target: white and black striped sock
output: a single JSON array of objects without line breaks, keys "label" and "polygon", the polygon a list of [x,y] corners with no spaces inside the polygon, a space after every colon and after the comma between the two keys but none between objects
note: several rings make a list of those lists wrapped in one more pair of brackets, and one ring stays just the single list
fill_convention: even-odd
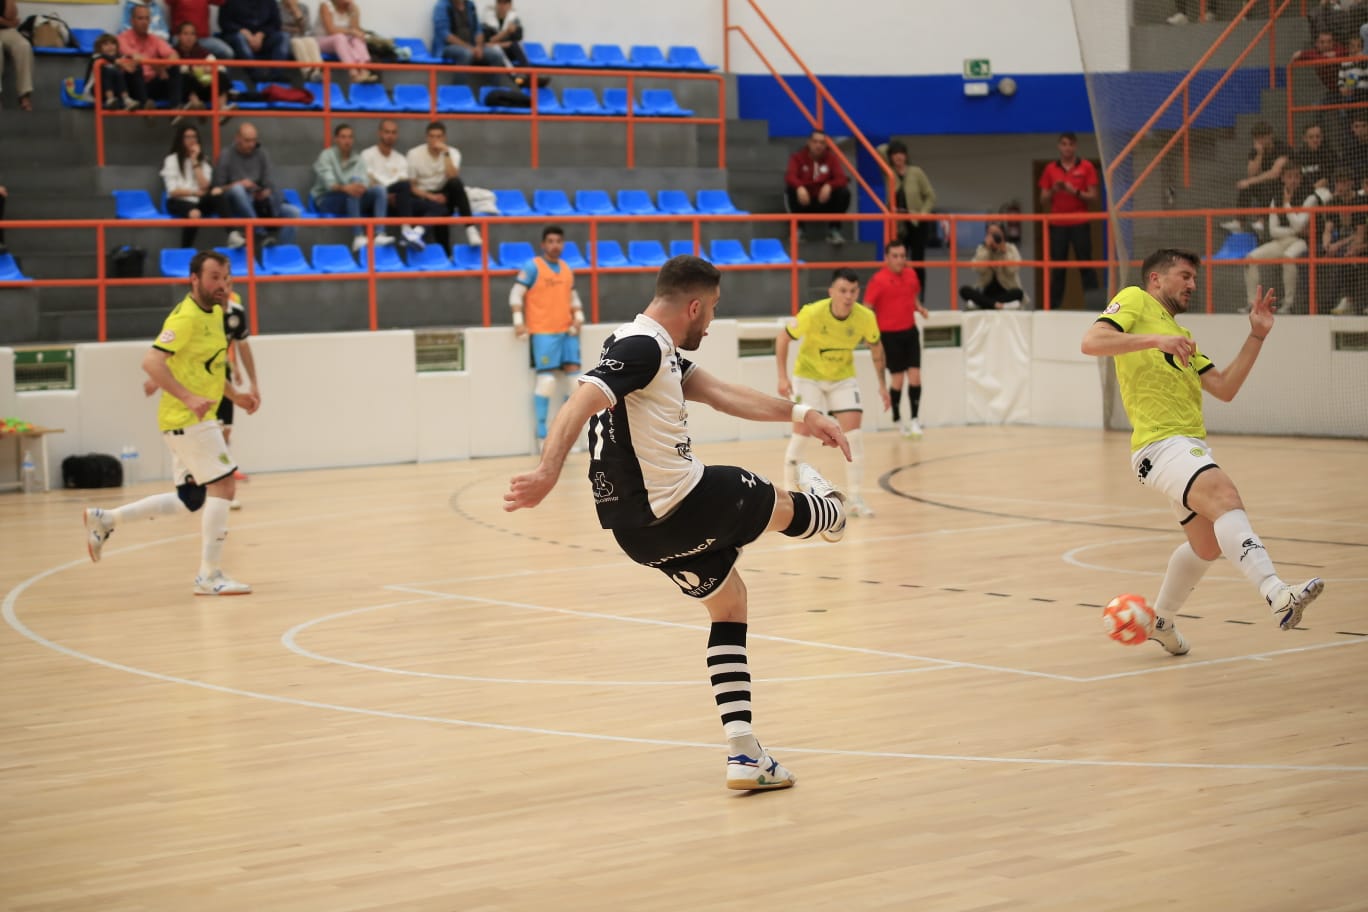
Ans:
[{"label": "white and black striped sock", "polygon": [[821,532],[836,528],[844,524],[844,512],[843,505],[833,498],[818,496],[801,492],[789,492],[794,508],[794,518],[790,525],[780,533],[789,537],[808,538]]},{"label": "white and black striped sock", "polygon": [[711,683],[723,726],[729,740],[752,736],[751,681],[747,659],[746,640],[747,624],[735,622],[714,622],[711,626],[707,652],[707,662]]}]

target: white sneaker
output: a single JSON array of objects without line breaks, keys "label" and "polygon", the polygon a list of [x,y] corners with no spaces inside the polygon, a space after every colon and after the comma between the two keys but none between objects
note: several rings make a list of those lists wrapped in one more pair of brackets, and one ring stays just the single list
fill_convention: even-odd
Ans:
[{"label": "white sneaker", "polygon": [[727,788],[735,790],[772,790],[792,787],[797,782],[793,773],[777,762],[762,748],[760,757],[754,758],[744,753],[729,755],[727,759]]},{"label": "white sneaker", "polygon": [[1324,590],[1324,582],[1319,578],[1314,578],[1300,585],[1294,586],[1286,586],[1273,594],[1267,600],[1281,629],[1290,630],[1298,626],[1305,610]]},{"label": "white sneaker", "polygon": [[910,423],[908,436],[913,439],[920,439],[923,435],[923,430],[918,418],[913,418]]},{"label": "white sneaker", "polygon": [[196,576],[194,594],[198,596],[225,596],[250,594],[252,590],[250,585],[236,581],[226,576],[219,570],[208,577]]},{"label": "white sneaker", "polygon": [[875,511],[866,504],[860,496],[853,496],[848,499],[846,506],[847,515],[853,517],[864,517],[871,518],[875,516]]},{"label": "white sneaker", "polygon": [[228,233],[227,244],[228,248],[239,248],[246,245],[246,239],[244,234],[238,230],[233,230]]},{"label": "white sneaker", "polygon": [[1340,299],[1335,307],[1330,312],[1334,315],[1346,315],[1352,313],[1353,309],[1353,302],[1349,297],[1345,296]]},{"label": "white sneaker", "polygon": [[1188,654],[1190,647],[1188,641],[1177,629],[1174,622],[1161,617],[1156,617],[1153,629],[1149,634],[1149,639],[1159,643],[1164,649],[1172,655],[1178,656]]},{"label": "white sneaker", "polygon": [[828,232],[827,241],[831,246],[838,247],[844,246],[845,238],[842,232],[838,228],[833,228]]},{"label": "white sneaker", "polygon": [[354,237],[351,247],[352,253],[357,253],[366,248],[368,244],[367,237],[363,234],[359,234]]},{"label": "white sneaker", "polygon": [[840,541],[843,536],[846,525],[845,496],[839,491],[809,464],[801,463],[797,468],[798,483],[801,490],[810,495],[829,498],[839,503],[840,521],[836,527],[820,532],[822,539],[832,543]]},{"label": "white sneaker", "polygon": [[1223,230],[1232,233],[1244,233],[1244,227],[1239,219],[1230,219],[1219,224]]},{"label": "white sneaker", "polygon": [[1184,25],[1190,23],[1188,18],[1183,12],[1177,12],[1166,19],[1166,22],[1171,25]]},{"label": "white sneaker", "polygon": [[897,423],[897,429],[900,435],[904,437],[912,437],[911,425],[910,421],[902,420]]},{"label": "white sneaker", "polygon": [[236,511],[242,509],[242,503],[237,499],[235,498],[230,501],[229,506],[230,510]]},{"label": "white sneaker", "polygon": [[396,238],[388,234],[377,234],[375,241],[377,247],[380,247],[392,245],[396,243]]},{"label": "white sneaker", "polygon": [[87,545],[89,556],[93,562],[100,562],[103,545],[112,533],[114,526],[106,512],[99,508],[86,508],[83,519],[87,534]]},{"label": "white sneaker", "polygon": [[1019,300],[1010,300],[1002,303],[1001,308],[1004,310],[1020,310],[1022,307],[1022,302]]},{"label": "white sneaker", "polygon": [[416,251],[420,251],[424,249],[426,245],[424,238],[424,228],[420,226],[403,226],[401,232],[406,243]]},{"label": "white sneaker", "polygon": [[482,238],[479,230],[475,225],[471,225],[466,228],[467,243],[472,246],[482,246]]}]

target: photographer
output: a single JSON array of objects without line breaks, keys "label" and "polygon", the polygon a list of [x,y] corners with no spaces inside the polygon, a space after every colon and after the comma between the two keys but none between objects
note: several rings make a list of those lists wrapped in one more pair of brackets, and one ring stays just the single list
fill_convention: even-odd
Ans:
[{"label": "photographer", "polygon": [[1018,247],[1006,240],[1003,224],[994,222],[988,224],[985,241],[978,246],[973,259],[979,276],[979,283],[974,286],[964,285],[958,292],[969,310],[984,309],[1014,310],[1022,308],[1025,297],[1019,278],[1019,264],[1021,257]]}]

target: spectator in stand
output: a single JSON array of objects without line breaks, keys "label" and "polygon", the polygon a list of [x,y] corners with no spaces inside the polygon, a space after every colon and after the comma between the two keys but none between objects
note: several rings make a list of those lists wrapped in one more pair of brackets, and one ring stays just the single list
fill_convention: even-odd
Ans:
[{"label": "spectator in stand", "polygon": [[[354,154],[354,132],[351,126],[344,123],[335,127],[332,145],[320,152],[313,166],[314,182],[311,193],[316,208],[320,213],[353,219],[368,217],[382,219],[387,216],[387,199],[384,187],[370,185],[364,162],[359,154]],[[354,234],[352,252],[360,252],[368,243],[364,226],[358,225],[352,227]],[[386,234],[383,226],[375,229],[375,241],[378,247],[393,244],[396,239]]]},{"label": "spectator in stand", "polygon": [[[165,157],[161,173],[166,194],[167,213],[176,218],[197,219],[221,214],[223,207],[222,189],[213,187],[213,168],[203,150],[198,130],[193,126],[178,126],[170,153]],[[180,247],[193,248],[198,229],[194,226],[183,226],[181,230]]]},{"label": "spectator in stand", "polygon": [[[379,125],[376,144],[364,150],[361,156],[370,185],[383,189],[386,195],[387,211],[400,218],[408,218],[415,215],[415,201],[412,194],[411,169],[407,157],[395,148],[398,136],[398,126],[395,120],[383,120]],[[425,247],[424,227],[404,224],[401,228],[401,243],[420,251]],[[441,204],[421,201],[426,204],[424,214],[445,215],[445,198]]]},{"label": "spectator in stand", "polygon": [[[140,67],[134,67],[128,73],[130,94],[146,106],[150,106],[154,100],[163,100],[173,107],[181,107],[185,103],[180,66],[159,67],[145,63]],[[166,41],[150,32],[151,14],[148,5],[138,4],[133,7],[130,17],[131,27],[118,36],[119,50],[123,56],[148,60],[178,60],[178,55]],[[140,92],[140,84],[146,87]]]},{"label": "spectator in stand", "polygon": [[498,0],[493,4],[486,6],[481,17],[481,24],[486,47],[498,47],[504,54],[506,59],[511,66],[528,67],[528,60],[521,46],[524,35],[519,13],[512,9],[512,0]]},{"label": "spectator in stand", "polygon": [[361,26],[361,11],[353,0],[321,0],[315,35],[320,49],[325,53],[335,54],[341,61],[351,66],[349,76],[353,83],[371,83],[381,81],[381,77],[363,66],[372,60],[366,45],[365,32]]},{"label": "spectator in stand", "polygon": [[231,47],[227,43],[212,35],[209,10],[210,0],[166,0],[169,19],[178,32],[181,26],[188,22],[195,27],[198,42],[213,58],[221,60],[232,59],[234,55]]},{"label": "spectator in stand", "polygon": [[1333,174],[1338,170],[1338,159],[1334,152],[1324,141],[1324,130],[1320,124],[1313,123],[1304,128],[1301,146],[1296,151],[1294,156],[1302,175],[1303,189],[1309,191],[1313,189],[1329,189]]},{"label": "spectator in stand", "polygon": [[[879,147],[877,151],[884,156],[893,172],[888,186],[894,197],[894,205],[897,212],[914,214],[929,215],[935,207],[936,198],[934,190],[923,169],[908,164],[908,150],[903,142],[895,140]],[[916,219],[909,219],[898,223],[898,236],[904,243],[907,259],[917,264],[914,268],[921,288],[925,288],[926,270],[924,265],[927,233],[932,223]]]},{"label": "spectator in stand", "polygon": [[3,57],[8,56],[13,62],[19,107],[25,111],[32,111],[33,73],[33,52],[32,45],[18,30],[21,20],[18,9],[17,0],[4,0],[0,7],[0,71],[3,71]]},{"label": "spectator in stand", "polygon": [[[1272,127],[1266,122],[1257,122],[1251,130],[1252,143],[1248,158],[1246,176],[1236,182],[1237,193],[1236,204],[1237,208],[1253,208],[1267,205],[1269,199],[1277,194],[1282,172],[1291,157],[1291,150],[1286,143],[1274,135]],[[1222,223],[1220,227],[1231,232],[1245,231],[1243,217],[1236,217]]]},{"label": "spectator in stand", "polygon": [[[204,108],[212,99],[213,64],[188,64],[181,67],[182,81],[185,90],[187,110]],[[182,60],[212,61],[216,59],[206,46],[200,42],[196,26],[188,20],[181,23],[177,29],[173,48]],[[220,90],[226,98],[229,85],[228,76],[225,71],[220,77]]]},{"label": "spectator in stand", "polygon": [[[220,37],[232,47],[235,57],[242,60],[272,60],[281,61],[291,59],[289,35],[283,30],[280,9],[276,0],[223,0],[219,14]],[[290,74],[286,71],[259,68],[252,71],[254,80],[290,81]]]},{"label": "spectator in stand", "polygon": [[1323,31],[1330,31],[1341,41],[1360,28],[1368,16],[1368,7],[1363,0],[1317,0],[1308,11],[1308,23],[1313,34]]},{"label": "spectator in stand", "polygon": [[[318,41],[314,36],[309,16],[309,6],[296,0],[280,0],[280,11],[282,28],[289,38],[291,56],[295,61],[319,64],[323,63],[322,52]],[[305,82],[321,81],[322,75],[321,66],[303,68],[300,73]]]},{"label": "spectator in stand", "polygon": [[978,245],[973,259],[979,280],[977,284],[960,287],[959,295],[966,303],[966,309],[1020,310],[1026,297],[1019,278],[1020,250],[1007,239],[1003,224],[988,223],[984,242]]},{"label": "spectator in stand", "polygon": [[[1071,259],[1092,260],[1092,222],[1076,215],[1088,211],[1099,195],[1099,178],[1095,167],[1090,161],[1077,157],[1077,136],[1071,132],[1060,133],[1057,143],[1059,159],[1045,166],[1038,183],[1042,206],[1055,217],[1048,222],[1049,254],[1052,261],[1062,263]],[[1067,281],[1067,268],[1055,267],[1050,273],[1049,295],[1055,308],[1059,307],[1064,295]],[[1099,290],[1098,273],[1093,266],[1080,269],[1080,276],[1085,294]]]},{"label": "spectator in stand", "polygon": [[[1338,74],[1338,99],[1327,99],[1326,103],[1357,104],[1368,102],[1368,60],[1363,57],[1363,38],[1356,33],[1350,37],[1345,53],[1346,59],[1340,64]],[[1339,111],[1341,125],[1347,118],[1345,109]]]},{"label": "spectator in stand", "polygon": [[464,66],[485,66],[507,68],[509,64],[502,47],[486,44],[485,37],[474,2],[470,0],[438,0],[433,11],[433,53],[441,57],[446,63]]},{"label": "spectator in stand", "polygon": [[[1328,258],[1363,257],[1368,249],[1368,215],[1363,212],[1327,211],[1318,219],[1323,226],[1321,234],[1321,256]],[[1364,266],[1355,264],[1322,265],[1320,275],[1324,276],[1325,299],[1337,302],[1330,313],[1337,315],[1353,314],[1364,297]],[[1360,206],[1365,198],[1354,191],[1354,176],[1345,170],[1335,174],[1334,193],[1329,206]]]},{"label": "spectator in stand", "polygon": [[1340,160],[1341,166],[1350,171],[1355,177],[1355,182],[1359,183],[1368,172],[1368,108],[1350,111],[1350,132],[1343,145]]},{"label": "spectator in stand", "polygon": [[1165,20],[1172,25],[1183,25],[1196,21],[1211,22],[1219,18],[1229,19],[1232,14],[1228,8],[1228,4],[1219,0],[1205,0],[1205,12],[1202,11],[1202,0],[1174,0],[1175,12]]},{"label": "spectator in stand", "polygon": [[[1310,215],[1308,210],[1319,203],[1319,197],[1313,193],[1309,196],[1301,190],[1302,182],[1301,172],[1294,162],[1280,172],[1280,191],[1268,201],[1267,230],[1270,240],[1248,253],[1248,259],[1292,259],[1306,256],[1309,248],[1306,239]],[[1298,267],[1296,263],[1282,263],[1283,294],[1279,298],[1283,310],[1291,311],[1296,306]],[[1246,299],[1245,313],[1256,298],[1260,280],[1260,264],[1250,262],[1245,269]]]},{"label": "spectator in stand", "polygon": [[[221,189],[224,200],[224,215],[245,219],[262,218],[299,218],[300,212],[295,206],[285,203],[276,184],[271,160],[265,149],[261,147],[256,128],[249,122],[243,122],[239,126],[233,143],[224,147],[214,170],[214,186]],[[293,243],[296,231],[295,225],[278,228],[278,240],[282,243]],[[264,246],[277,241],[276,229],[258,228]],[[242,231],[235,230],[229,233],[229,246],[238,247],[246,244]]]},{"label": "spectator in stand", "polygon": [[[461,155],[458,149],[447,144],[445,126],[434,120],[427,125],[425,143],[410,150],[407,156],[412,176],[411,191],[415,201],[415,215],[423,216],[434,215],[447,216],[456,211],[467,222],[473,218],[470,203],[460,176]],[[468,224],[466,230],[468,244],[477,246],[482,243],[480,231],[474,224]],[[447,224],[437,225],[436,237],[445,249],[449,243]],[[432,206],[422,206],[419,201],[424,201]]]},{"label": "spectator in stand", "polygon": [[[1316,33],[1313,47],[1298,51],[1291,59],[1291,63],[1297,63],[1338,58],[1344,56],[1344,48],[1331,30],[1322,30]],[[1314,67],[1316,74],[1323,84],[1327,95],[1335,95],[1338,91],[1338,77],[1339,63],[1320,63]]]},{"label": "spectator in stand", "polygon": [[[84,82],[79,91],[74,91],[74,82],[68,86],[69,92],[75,96],[93,99],[95,88],[95,70],[99,68],[101,88],[104,109],[137,109],[146,98],[145,89],[141,81],[139,68],[134,60],[120,55],[118,40],[113,34],[104,33],[95,39]],[[136,98],[130,94],[130,79],[133,72],[138,74],[137,85],[142,97]]]},{"label": "spectator in stand", "polygon": [[[837,155],[831,151],[827,134],[820,130],[813,130],[805,146],[790,155],[786,173],[786,198],[789,211],[796,214],[825,213],[843,213],[848,210],[851,198],[846,171]],[[845,241],[840,222],[834,221],[829,224],[828,242],[834,246],[841,246]],[[807,240],[806,223],[800,223],[800,236]]]}]

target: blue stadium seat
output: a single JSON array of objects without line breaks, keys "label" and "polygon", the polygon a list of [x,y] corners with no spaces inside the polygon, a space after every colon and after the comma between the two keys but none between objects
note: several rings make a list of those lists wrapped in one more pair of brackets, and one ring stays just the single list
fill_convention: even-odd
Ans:
[{"label": "blue stadium seat", "polygon": [[71,28],[72,37],[76,44],[79,52],[86,55],[93,54],[95,41],[104,30],[96,28]]},{"label": "blue stadium seat", "polygon": [[228,258],[231,273],[235,276],[245,276],[248,272],[249,265],[245,246],[232,248],[228,247],[218,247],[214,249]]},{"label": "blue stadium seat", "polygon": [[[402,272],[409,271],[409,268],[400,257],[398,245],[375,246],[374,250],[375,258],[375,271],[380,272]],[[320,261],[319,246],[315,245],[313,253],[314,266],[322,272],[329,272],[333,270],[325,269]]]},{"label": "blue stadium seat", "polygon": [[644,241],[630,241],[628,245],[628,258],[632,265],[652,267],[657,267],[665,263],[668,257],[663,246],[659,241],[651,240]]},{"label": "blue stadium seat", "polygon": [[116,217],[122,219],[169,219],[169,216],[157,210],[150,194],[144,190],[114,190],[113,194],[116,202]]},{"label": "blue stadium seat", "polygon": [[633,45],[629,53],[629,60],[637,67],[649,69],[671,69],[659,47],[648,45]]},{"label": "blue stadium seat", "polygon": [[282,196],[283,202],[294,206],[299,210],[301,219],[316,219],[321,217],[313,204],[311,195],[307,200],[301,198],[297,191],[293,187],[282,190]]},{"label": "blue stadium seat", "polygon": [[655,116],[690,117],[695,113],[692,109],[685,109],[679,106],[671,89],[647,89],[642,92],[641,106],[648,115]]},{"label": "blue stadium seat", "polygon": [[[0,254],[0,281],[29,281],[30,277],[22,273],[13,255],[9,253]],[[186,272],[188,276],[188,262]]]},{"label": "blue stadium seat", "polygon": [[617,196],[617,209],[624,214],[660,214],[659,210],[651,199],[648,191],[640,190],[619,190]]},{"label": "blue stadium seat", "polygon": [[619,242],[614,240],[602,240],[597,242],[596,253],[597,266],[601,268],[626,267],[631,265],[623,251]]},{"label": "blue stadium seat", "polygon": [[[353,111],[358,109],[346,97],[339,82],[333,81],[330,85],[330,99],[332,111]],[[306,83],[304,87],[312,93],[316,101],[321,105],[323,97],[322,83]],[[282,104],[278,107],[287,107],[290,105]]]},{"label": "blue stadium seat", "polygon": [[[237,100],[233,103],[238,109],[247,110],[265,109],[269,106],[265,101],[249,101]],[[231,80],[229,87],[230,92],[239,95],[250,91],[246,82],[239,79]],[[318,98],[322,83],[305,83],[304,88],[309,89]]]},{"label": "blue stadium seat", "polygon": [[[563,190],[555,190],[539,189],[534,191],[533,198],[533,206],[537,214],[551,216],[571,215],[575,214],[575,209],[571,204],[567,195]],[[500,260],[504,261],[501,255]]]},{"label": "blue stadium seat", "polygon": [[551,50],[551,57],[554,65],[562,67],[582,67],[586,68],[592,66],[582,45],[571,43],[555,43]]},{"label": "blue stadium seat", "polygon": [[563,89],[562,96],[562,104],[570,113],[586,115],[607,115],[611,113],[599,101],[594,89],[590,88],[568,88]]},{"label": "blue stadium seat", "polygon": [[487,113],[489,109],[477,101],[470,87],[464,84],[455,85],[439,85],[437,93],[437,105],[439,113]]},{"label": "blue stadium seat", "polygon": [[482,247],[474,245],[453,245],[452,252],[452,262],[455,269],[468,270],[479,270],[483,268],[482,255]]},{"label": "blue stadium seat", "polygon": [[349,88],[349,100],[354,110],[367,111],[397,112],[401,109],[391,100],[385,86],[381,83],[352,83]]},{"label": "blue stadium seat", "polygon": [[507,216],[526,216],[535,214],[522,191],[514,189],[494,189],[496,207],[500,215]]},{"label": "blue stadium seat", "polygon": [[711,241],[709,259],[717,265],[748,264],[752,262],[740,240],[731,239],[720,239]]},{"label": "blue stadium seat", "polygon": [[557,97],[554,90],[548,87],[538,87],[536,96],[537,112],[541,114],[554,115],[561,115],[570,113],[561,103]]},{"label": "blue stadium seat", "polygon": [[745,211],[738,209],[732,202],[726,190],[698,190],[696,197],[697,208],[700,212],[710,214],[749,214]]},{"label": "blue stadium seat", "polygon": [[411,247],[408,253],[408,265],[410,269],[424,271],[436,271],[451,270],[453,266],[441,244],[434,243],[428,243],[420,250],[416,250]]},{"label": "blue stadium seat", "polygon": [[[427,43],[420,38],[405,37],[393,39],[396,49],[408,49],[407,62],[416,64],[441,63],[441,59],[430,54]],[[400,50],[401,60],[403,59],[402,50]]]},{"label": "blue stadium seat", "polygon": [[[312,248],[311,255],[314,271],[325,274],[341,274],[365,272],[368,267],[368,261],[363,260],[359,266],[348,245],[342,244],[315,244]],[[384,248],[377,248],[377,252],[382,249],[393,250],[393,246]],[[277,248],[267,248],[266,254],[268,258],[271,250]],[[363,257],[367,256],[364,249],[359,253]]]},{"label": "blue stadium seat", "polygon": [[592,46],[589,56],[590,63],[595,68],[609,69],[626,68],[633,68],[632,64],[618,45],[608,44],[597,44]]},{"label": "blue stadium seat", "polygon": [[393,90],[393,100],[396,110],[403,112],[428,112],[432,110],[431,97],[428,86],[419,84],[397,84]]},{"label": "blue stadium seat", "polygon": [[585,270],[589,268],[589,264],[581,252],[577,242],[566,240],[562,252],[561,259],[571,270]]},{"label": "blue stadium seat", "polygon": [[695,250],[694,243],[690,238],[683,240],[674,240],[670,242],[669,249],[669,253],[671,258],[684,255],[698,255],[704,259],[708,259],[706,253]]},{"label": "blue stadium seat", "polygon": [[[628,97],[626,88],[604,88],[603,93],[603,106],[611,116],[627,116]],[[638,116],[650,116],[645,106],[638,102],[634,106],[633,115]]]},{"label": "blue stadium seat", "polygon": [[263,249],[261,273],[267,275],[298,275],[314,273],[314,270],[306,260],[300,247],[295,244],[274,244]]},{"label": "blue stadium seat", "polygon": [[600,190],[578,190],[575,195],[575,210],[579,213],[589,215],[605,215],[618,214],[607,192]]},{"label": "blue stadium seat", "polygon": [[673,46],[668,49],[666,60],[671,66],[677,69],[693,71],[714,71],[718,67],[708,64],[702,60],[700,53],[695,46]]},{"label": "blue stadium seat", "polygon": [[789,264],[791,260],[782,241],[775,238],[756,238],[751,241],[750,248],[750,259],[756,263],[779,264]]},{"label": "blue stadium seat", "polygon": [[1231,233],[1226,239],[1221,248],[1209,258],[1215,260],[1236,260],[1246,258],[1258,244],[1257,236],[1252,232]]},{"label": "blue stadium seat", "polygon": [[698,211],[690,201],[687,194],[683,191],[670,189],[662,189],[657,196],[657,205],[661,212],[669,214],[694,214]]},{"label": "blue stadium seat", "polygon": [[499,245],[497,263],[494,268],[509,269],[520,269],[536,256],[533,246],[528,242],[504,242]]},{"label": "blue stadium seat", "polygon": [[504,86],[485,85],[481,87],[479,96],[480,104],[492,113],[525,114],[530,114],[530,104],[526,107],[519,107],[489,104],[487,96],[496,91],[511,91]]},{"label": "blue stadium seat", "polygon": [[159,258],[159,266],[162,277],[188,278],[190,274],[190,264],[197,251],[193,248],[166,248],[161,250]]},{"label": "blue stadium seat", "polygon": [[79,109],[89,109],[94,107],[93,101],[70,93],[73,88],[79,93],[83,85],[83,81],[73,77],[71,81],[72,85],[68,87],[68,79],[63,79],[60,85],[60,101],[63,107]]},{"label": "blue stadium seat", "polygon": [[530,66],[537,67],[552,67],[556,65],[542,44],[538,42],[525,42],[521,46]]}]

